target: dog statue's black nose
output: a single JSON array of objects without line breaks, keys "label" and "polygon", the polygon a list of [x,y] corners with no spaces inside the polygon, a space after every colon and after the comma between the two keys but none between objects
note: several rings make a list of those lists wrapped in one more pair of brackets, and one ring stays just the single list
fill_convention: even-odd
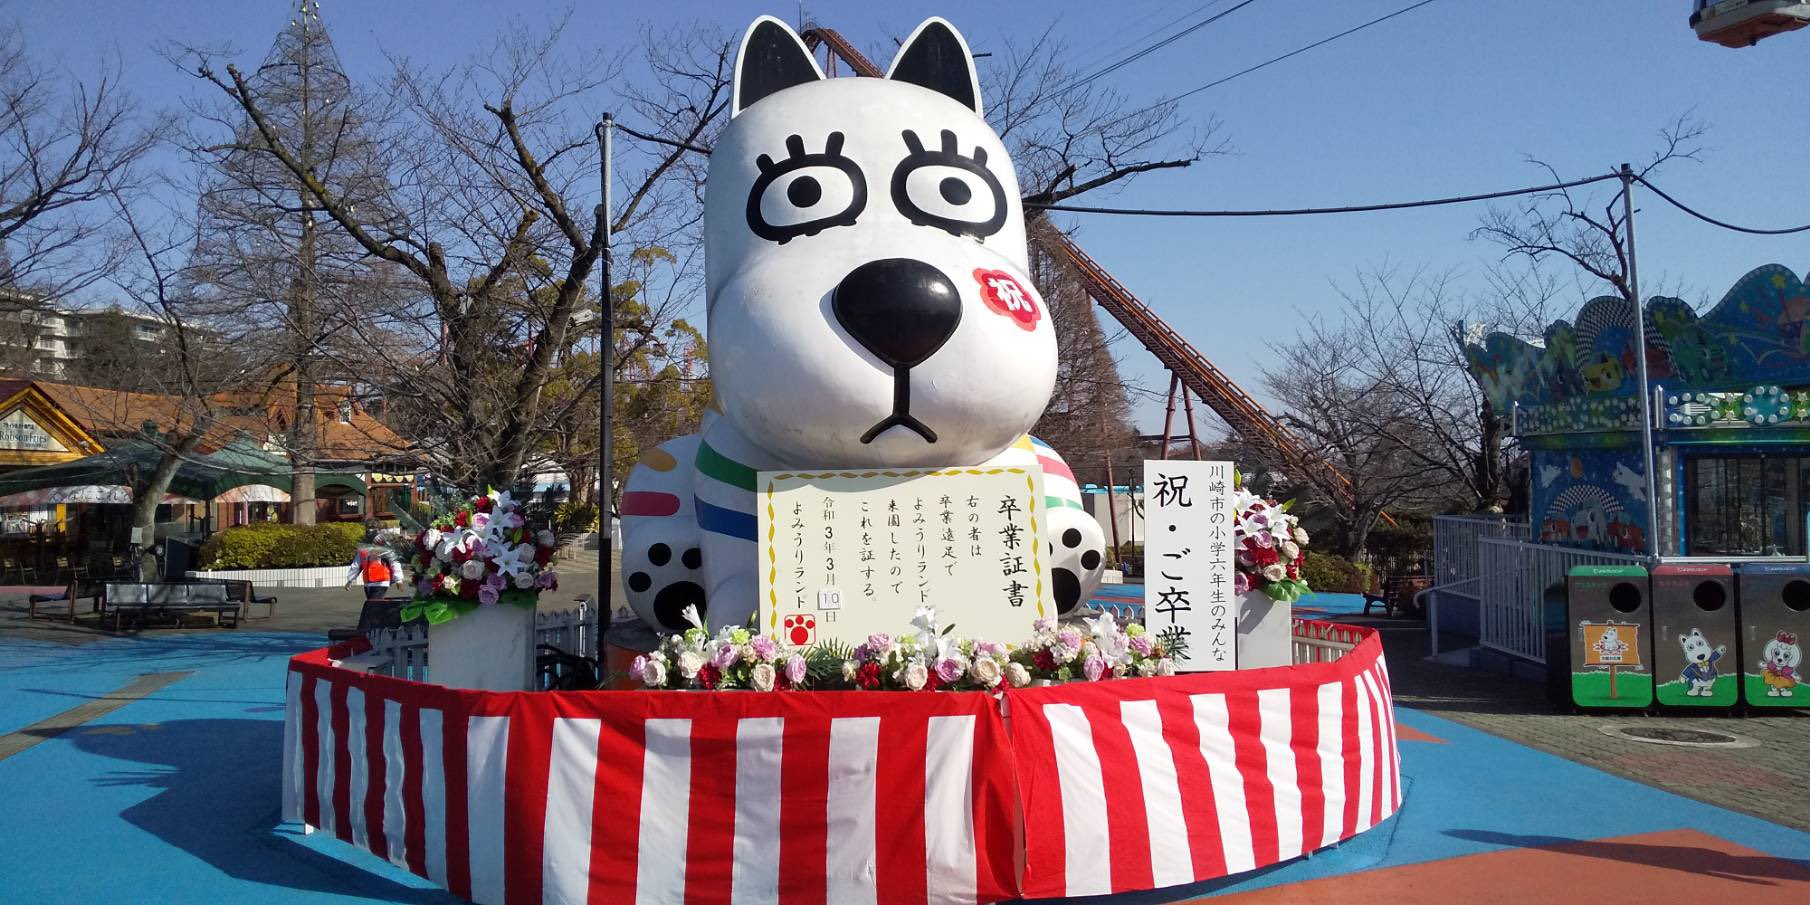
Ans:
[{"label": "dog statue's black nose", "polygon": [[892,258],[866,262],[845,275],[833,292],[832,308],[837,320],[852,337],[882,361],[895,369],[909,369],[928,359],[953,335],[961,319],[962,303],[956,287],[940,270],[926,263],[912,259]]}]

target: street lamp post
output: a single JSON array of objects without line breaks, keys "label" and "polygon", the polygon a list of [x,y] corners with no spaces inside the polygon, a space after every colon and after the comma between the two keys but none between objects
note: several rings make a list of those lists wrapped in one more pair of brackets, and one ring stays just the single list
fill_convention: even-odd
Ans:
[{"label": "street lamp post", "polygon": [[599,354],[601,372],[600,443],[598,468],[599,500],[599,573],[597,602],[602,618],[607,619],[612,607],[614,538],[612,513],[613,503],[610,469],[613,448],[614,310],[611,295],[611,204],[612,170],[611,140],[614,127],[613,114],[606,112],[594,130],[599,147],[601,163],[601,196],[598,212],[602,245],[599,262],[600,280],[599,300],[602,325]]}]

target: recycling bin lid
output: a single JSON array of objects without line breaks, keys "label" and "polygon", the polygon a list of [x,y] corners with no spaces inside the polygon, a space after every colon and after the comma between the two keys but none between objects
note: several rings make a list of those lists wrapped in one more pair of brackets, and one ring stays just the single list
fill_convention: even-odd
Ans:
[{"label": "recycling bin lid", "polygon": [[1649,574],[1645,568],[1637,565],[1582,565],[1573,567],[1568,571],[1568,576],[1579,577],[1645,577]]},{"label": "recycling bin lid", "polygon": [[1656,566],[1650,574],[1655,577],[1676,576],[1732,577],[1733,571],[1730,565],[1718,563],[1670,563]]},{"label": "recycling bin lid", "polygon": [[1775,575],[1810,576],[1810,563],[1800,562],[1780,562],[1778,563],[1745,563],[1740,566],[1740,570],[1743,575]]}]

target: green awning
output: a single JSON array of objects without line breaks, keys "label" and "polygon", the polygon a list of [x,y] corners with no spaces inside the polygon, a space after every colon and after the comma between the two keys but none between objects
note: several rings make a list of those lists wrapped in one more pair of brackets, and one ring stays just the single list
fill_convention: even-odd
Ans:
[{"label": "green awning", "polygon": [[[98,485],[133,487],[154,470],[163,454],[159,448],[143,440],[129,440],[93,456],[54,465],[21,470],[0,475],[0,496],[48,488]],[[210,499],[237,487],[260,484],[291,492],[293,483],[288,463],[257,450],[255,456],[248,454],[256,448],[232,445],[214,454],[192,456],[180,464],[167,492],[196,500]]]}]

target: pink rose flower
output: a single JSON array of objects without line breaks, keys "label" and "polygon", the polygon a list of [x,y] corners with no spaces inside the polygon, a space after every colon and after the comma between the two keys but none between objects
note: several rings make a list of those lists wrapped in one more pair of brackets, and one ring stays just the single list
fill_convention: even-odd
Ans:
[{"label": "pink rose flower", "polygon": [[500,596],[499,591],[494,587],[488,584],[484,584],[479,590],[478,595],[478,600],[481,605],[488,606],[497,604]]},{"label": "pink rose flower", "polygon": [[952,657],[944,657],[936,663],[936,671],[938,679],[945,684],[958,681],[966,670],[966,665],[961,661]]},{"label": "pink rose flower", "polygon": [[866,645],[870,653],[876,656],[884,654],[892,646],[893,641],[889,634],[882,633],[869,634]]},{"label": "pink rose flower", "polygon": [[732,644],[724,643],[717,647],[712,658],[712,663],[719,669],[726,669],[734,664],[739,658],[738,648]]},{"label": "pink rose flower", "polygon": [[759,660],[771,662],[777,653],[777,646],[771,638],[763,635],[754,637],[749,644],[751,653]]},{"label": "pink rose flower", "polygon": [[1234,584],[1235,593],[1241,594],[1246,593],[1250,590],[1250,579],[1247,573],[1240,571],[1235,573]]},{"label": "pink rose flower", "polygon": [[536,577],[536,586],[543,589],[553,589],[557,587],[557,576],[555,572],[549,570],[543,571]]},{"label": "pink rose flower", "polygon": [[1083,666],[1083,673],[1089,681],[1098,681],[1106,670],[1106,663],[1100,656],[1092,656],[1087,658]]},{"label": "pink rose flower", "polygon": [[1056,622],[1054,618],[1048,617],[1042,617],[1033,621],[1033,631],[1040,632],[1050,631],[1054,629]]},{"label": "pink rose flower", "polygon": [[1071,628],[1067,628],[1057,633],[1058,642],[1065,647],[1072,648],[1078,651],[1082,647],[1083,640],[1079,631]]},{"label": "pink rose flower", "polygon": [[1129,638],[1128,641],[1129,648],[1141,656],[1147,657],[1152,653],[1153,647],[1152,643],[1148,635],[1137,635]]},{"label": "pink rose flower", "polygon": [[799,687],[804,683],[807,677],[807,663],[804,657],[794,653],[787,661],[785,669],[788,682],[792,687]]}]

